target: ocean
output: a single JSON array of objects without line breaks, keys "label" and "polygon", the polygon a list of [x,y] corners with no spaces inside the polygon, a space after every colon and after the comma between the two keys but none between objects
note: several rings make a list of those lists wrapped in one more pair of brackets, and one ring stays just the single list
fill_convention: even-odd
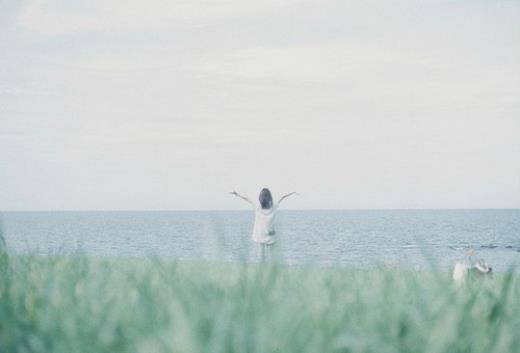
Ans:
[{"label": "ocean", "polygon": [[290,264],[311,264],[367,268],[386,266],[419,269],[431,266],[446,269],[472,249],[476,251],[474,256],[483,259],[496,271],[504,271],[517,266],[520,262],[520,209],[483,209],[479,210],[348,210],[280,211],[276,220],[276,243],[274,247],[265,249],[251,241],[254,214],[250,211],[109,211],[3,212],[0,220],[9,252],[48,255],[82,253],[97,256],[152,257],[184,260],[233,261],[259,262],[266,259],[266,252],[269,259]]}]

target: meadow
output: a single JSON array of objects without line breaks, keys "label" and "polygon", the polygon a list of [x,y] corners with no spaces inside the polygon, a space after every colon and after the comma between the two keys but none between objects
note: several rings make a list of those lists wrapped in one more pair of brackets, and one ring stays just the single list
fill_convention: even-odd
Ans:
[{"label": "meadow", "polygon": [[276,263],[262,264],[182,262],[129,258],[97,258],[80,255],[70,256],[8,256],[4,253],[0,258],[0,353],[33,352],[71,353],[76,352],[296,352],[300,353],[311,352],[518,352],[520,344],[520,281],[518,275],[511,273],[497,274],[492,278],[468,281],[462,285],[453,284],[449,273],[434,271],[418,271],[383,268],[367,270],[310,266],[290,266]]}]

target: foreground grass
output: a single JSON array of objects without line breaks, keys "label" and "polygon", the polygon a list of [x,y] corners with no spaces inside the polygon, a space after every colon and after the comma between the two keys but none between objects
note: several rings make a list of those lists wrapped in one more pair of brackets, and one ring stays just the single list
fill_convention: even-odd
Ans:
[{"label": "foreground grass", "polygon": [[460,286],[453,286],[448,274],[429,272],[406,272],[393,269],[359,270],[273,265],[256,265],[158,262],[140,259],[100,259],[84,257],[11,257],[8,264],[0,254],[0,352],[51,352],[55,353],[92,352],[314,352],[518,352],[520,344],[520,281],[518,275],[506,274]]}]

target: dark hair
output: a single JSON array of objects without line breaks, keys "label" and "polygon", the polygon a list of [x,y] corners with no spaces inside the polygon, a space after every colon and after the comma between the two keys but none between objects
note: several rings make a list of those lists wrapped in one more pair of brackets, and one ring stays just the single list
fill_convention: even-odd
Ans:
[{"label": "dark hair", "polygon": [[268,209],[272,207],[273,203],[273,201],[271,193],[269,189],[265,188],[263,188],[260,193],[259,196],[259,201],[262,209]]}]

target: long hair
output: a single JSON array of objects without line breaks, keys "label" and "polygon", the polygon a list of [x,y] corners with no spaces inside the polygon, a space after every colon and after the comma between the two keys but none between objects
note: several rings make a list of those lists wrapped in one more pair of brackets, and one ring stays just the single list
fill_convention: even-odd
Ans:
[{"label": "long hair", "polygon": [[265,188],[263,188],[260,193],[259,196],[259,201],[262,209],[270,209],[273,205],[273,201],[271,193],[269,189]]}]

